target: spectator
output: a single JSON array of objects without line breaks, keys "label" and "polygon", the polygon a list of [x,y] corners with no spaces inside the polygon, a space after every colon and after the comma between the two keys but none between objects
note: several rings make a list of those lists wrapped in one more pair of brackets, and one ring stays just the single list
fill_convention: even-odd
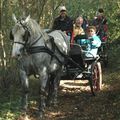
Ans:
[{"label": "spectator", "polygon": [[98,13],[96,17],[95,17],[93,21],[93,25],[96,26],[97,31],[96,32],[99,37],[100,37],[101,41],[105,42],[107,39],[107,33],[108,29],[107,20],[104,14],[104,11],[101,7],[99,10],[98,8]]},{"label": "spectator", "polygon": [[82,27],[84,30],[85,31],[86,31],[88,26],[89,26],[89,21],[87,17],[88,16],[83,16],[83,22]]}]

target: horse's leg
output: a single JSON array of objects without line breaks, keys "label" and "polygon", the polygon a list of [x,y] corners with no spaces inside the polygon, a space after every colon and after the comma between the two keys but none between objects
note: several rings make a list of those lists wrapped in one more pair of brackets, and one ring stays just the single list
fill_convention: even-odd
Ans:
[{"label": "horse's leg", "polygon": [[53,82],[54,89],[53,92],[53,104],[56,105],[57,105],[57,101],[58,93],[58,89],[60,81],[61,74],[61,70],[60,70],[56,72],[56,75]]},{"label": "horse's leg", "polygon": [[52,98],[53,86],[54,88],[53,83],[53,79],[54,79],[52,74],[50,74],[49,76],[49,80],[48,78],[46,89],[48,94],[46,101],[47,100],[46,102],[48,103],[46,103],[48,107],[52,102],[51,99]]},{"label": "horse's leg", "polygon": [[43,115],[43,114],[45,110],[45,106],[46,106],[45,102],[47,95],[46,88],[48,77],[48,75],[46,71],[45,71],[41,73],[40,78],[40,97],[39,110],[39,114],[41,119]]},{"label": "horse's leg", "polygon": [[25,71],[24,70],[20,70],[20,75],[22,86],[22,99],[21,100],[22,108],[24,111],[25,112],[26,112],[28,105],[28,90],[29,86],[28,77]]}]

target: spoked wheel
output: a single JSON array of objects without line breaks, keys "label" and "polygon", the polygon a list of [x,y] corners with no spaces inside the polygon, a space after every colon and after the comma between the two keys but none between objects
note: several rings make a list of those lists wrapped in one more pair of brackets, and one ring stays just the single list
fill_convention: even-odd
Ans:
[{"label": "spoked wheel", "polygon": [[102,63],[98,62],[94,64],[93,63],[91,70],[92,74],[91,75],[90,84],[91,90],[93,95],[95,95],[96,92],[101,90],[102,86],[102,73],[101,64]]}]

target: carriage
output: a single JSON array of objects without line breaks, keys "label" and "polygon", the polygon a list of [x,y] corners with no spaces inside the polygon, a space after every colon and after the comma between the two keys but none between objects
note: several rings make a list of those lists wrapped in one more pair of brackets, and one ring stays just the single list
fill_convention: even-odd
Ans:
[{"label": "carriage", "polygon": [[78,44],[72,44],[72,46],[70,52],[70,58],[68,58],[66,63],[68,64],[64,67],[62,76],[62,80],[79,80],[77,79],[82,80],[88,80],[89,82],[89,83],[91,90],[92,94],[95,95],[97,91],[101,90],[102,86],[102,71],[101,66],[100,57],[98,54],[96,58],[92,57],[88,58],[83,58],[82,53],[82,47]]},{"label": "carriage", "polygon": [[[70,48],[69,57],[67,57],[63,55],[65,57],[65,61],[66,61],[64,66],[63,68],[62,75],[61,79],[64,80],[88,80],[92,94],[94,95],[99,91],[102,89],[102,72],[101,61],[103,61],[105,65],[105,62],[107,62],[106,56],[103,55],[105,54],[104,52],[105,48],[103,48],[103,44],[104,45],[102,42],[102,46],[99,48],[97,57],[94,57],[84,58],[82,54],[82,48],[83,50],[85,46],[80,46],[82,45],[75,43],[77,42],[72,42],[76,40],[74,40],[72,41],[71,39],[70,44]],[[88,37],[85,35],[79,35],[79,39],[85,39]],[[48,33],[51,31],[48,29],[43,30]]]}]

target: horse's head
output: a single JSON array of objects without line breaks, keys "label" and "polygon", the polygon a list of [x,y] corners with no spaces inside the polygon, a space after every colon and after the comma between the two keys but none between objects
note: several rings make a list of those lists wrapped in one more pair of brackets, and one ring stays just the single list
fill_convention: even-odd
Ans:
[{"label": "horse's head", "polygon": [[13,19],[15,23],[15,24],[12,30],[11,29],[10,38],[13,39],[13,46],[12,53],[12,57],[16,57],[17,58],[21,56],[21,52],[22,50],[25,46],[28,41],[28,39],[30,35],[30,33],[27,26],[28,21],[29,23],[30,17],[29,15],[26,19],[22,20],[17,20],[15,16],[16,15],[13,15]]}]

